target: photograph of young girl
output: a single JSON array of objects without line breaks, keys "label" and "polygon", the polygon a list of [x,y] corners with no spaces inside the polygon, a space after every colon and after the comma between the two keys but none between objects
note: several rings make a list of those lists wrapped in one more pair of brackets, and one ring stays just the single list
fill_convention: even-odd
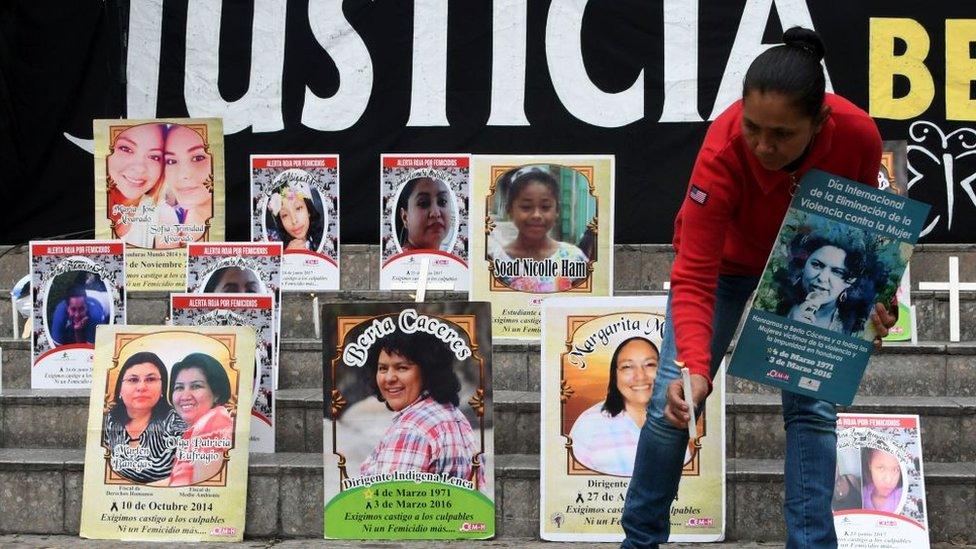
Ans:
[{"label": "photograph of young girl", "polygon": [[330,217],[329,203],[323,200],[322,195],[318,188],[309,183],[314,179],[307,171],[299,169],[288,169],[277,176],[274,182],[275,187],[265,201],[264,222],[265,241],[282,241],[285,250],[306,250],[321,253],[325,239],[325,233]]},{"label": "photograph of young girl", "polygon": [[486,254],[496,279],[512,290],[539,293],[564,292],[584,282],[590,275],[590,262],[596,258],[597,234],[594,229],[597,204],[586,177],[569,167],[545,164],[519,166],[502,174],[496,181],[494,195],[489,197],[490,233],[488,237]]}]

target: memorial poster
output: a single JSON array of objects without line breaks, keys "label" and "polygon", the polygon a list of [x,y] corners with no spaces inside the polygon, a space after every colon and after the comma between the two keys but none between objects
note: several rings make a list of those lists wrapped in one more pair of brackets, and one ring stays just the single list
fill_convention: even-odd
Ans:
[{"label": "memorial poster", "polygon": [[[664,328],[666,296],[634,298],[586,298],[566,297],[547,299],[543,308],[541,417],[540,537],[552,541],[621,541],[625,538],[620,522],[645,411],[653,392]],[[724,374],[720,371],[704,415],[697,418],[697,440],[688,443],[678,496],[671,509],[671,541],[715,541],[723,539],[725,528],[725,463]]]},{"label": "memorial poster", "polygon": [[429,261],[427,280],[450,290],[467,290],[469,283],[469,156],[465,154],[385,154],[381,156],[380,273],[380,290],[403,289],[417,285],[422,261]]},{"label": "memorial poster", "polygon": [[94,357],[96,326],[110,324],[126,324],[126,249],[121,241],[34,241],[30,243],[31,298],[33,306],[31,340],[32,350],[31,387],[48,389],[87,388],[91,386],[92,362]]},{"label": "memorial poster", "polygon": [[255,339],[253,327],[101,326],[98,330],[89,410],[80,527],[81,537],[133,541],[240,541],[244,533],[248,467],[249,420]]},{"label": "memorial poster", "polygon": [[867,549],[876,547],[918,549],[929,548],[929,538],[919,417],[915,415],[900,415],[838,414],[837,429],[837,468],[832,506],[839,548]]},{"label": "memorial poster", "polygon": [[324,535],[331,539],[405,540],[410,539],[488,539],[495,534],[493,421],[492,414],[492,353],[489,303],[442,302],[438,303],[339,303],[322,305],[324,365]]},{"label": "memorial poster", "polygon": [[540,337],[540,308],[544,298],[567,294],[575,296],[607,296],[612,294],[614,157],[610,155],[592,156],[472,156],[472,201],[470,218],[478,223],[472,230],[471,298],[489,301],[493,304],[493,336],[497,338],[536,339]]},{"label": "memorial poster", "polygon": [[876,303],[891,303],[930,207],[908,198],[886,192],[818,170],[811,170],[800,183],[775,242],[732,357],[729,374],[847,406],[852,402],[873,347],[875,329],[869,317]]},{"label": "memorial poster", "polygon": [[[884,141],[881,163],[878,180],[878,188],[902,196],[907,196],[908,192],[907,183],[907,143],[903,140],[897,141]],[[911,290],[910,265],[907,265],[896,293],[898,304],[898,316],[896,324],[890,329],[889,335],[884,338],[888,342],[908,341],[912,339],[912,334],[915,329],[912,323],[911,304]]]},{"label": "memorial poster", "polygon": [[179,293],[170,295],[170,317],[173,326],[253,326],[256,334],[255,365],[253,375],[250,439],[250,451],[254,453],[275,453],[275,414],[276,404],[274,381],[277,377],[273,354],[275,337],[274,324],[274,294],[241,295],[237,294],[210,294],[203,296],[198,294]]},{"label": "memorial poster", "polygon": [[337,155],[276,154],[272,155],[250,155],[251,195],[251,240],[255,242],[281,242],[283,246],[281,281],[283,291],[316,291],[339,290],[340,281],[339,236],[339,159]]},{"label": "memorial poster", "polygon": [[95,237],[101,239],[122,239],[127,247],[127,287],[129,291],[181,291],[185,288],[186,262],[185,246],[192,242],[220,241],[224,239],[225,219],[223,133],[221,119],[207,119],[95,120],[93,129],[95,185]]},{"label": "memorial poster", "polygon": [[[273,370],[277,376],[279,359],[279,342],[281,307],[281,293],[282,243],[263,243],[219,242],[220,243],[194,244],[188,245],[187,284],[185,291],[195,293],[274,294],[274,325],[275,341],[272,351]],[[277,388],[277,377],[272,385]]]}]

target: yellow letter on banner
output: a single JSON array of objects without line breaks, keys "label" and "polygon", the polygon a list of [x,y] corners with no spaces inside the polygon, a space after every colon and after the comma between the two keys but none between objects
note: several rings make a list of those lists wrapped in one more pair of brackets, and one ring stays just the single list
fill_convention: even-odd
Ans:
[{"label": "yellow letter on banner", "polygon": [[958,19],[954,20],[946,20],[946,71],[945,86],[946,120],[955,120],[976,121],[976,101],[972,100],[970,94],[971,82],[976,79],[976,60],[971,57],[970,44],[976,40],[976,19]]},{"label": "yellow letter on banner", "polygon": [[[930,41],[926,30],[916,20],[904,18],[870,18],[869,70],[869,112],[873,117],[900,120],[917,117],[927,110],[933,100],[935,91],[933,79],[924,62],[929,51]],[[910,81],[910,91],[905,97],[894,98],[893,79],[895,75],[904,75]],[[907,45],[903,55],[894,55],[895,39],[900,39]]]}]

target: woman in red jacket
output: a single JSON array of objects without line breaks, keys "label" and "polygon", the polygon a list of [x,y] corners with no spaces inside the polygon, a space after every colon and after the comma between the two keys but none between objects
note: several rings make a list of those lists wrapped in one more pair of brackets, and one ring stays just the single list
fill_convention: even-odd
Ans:
[{"label": "woman in red jacket", "polygon": [[[728,347],[748,299],[754,290],[798,182],[812,167],[875,186],[881,157],[881,139],[873,119],[847,100],[825,92],[825,79],[820,62],[825,50],[816,32],[796,27],[784,33],[784,44],[769,49],[755,59],[744,78],[743,99],[730,106],[710,126],[692,172],[686,197],[675,221],[675,257],[660,364],[637,451],[635,466],[621,521],[627,536],[622,548],[655,547],[669,538],[670,506],[676,496],[688,440],[687,423],[690,419],[674,360],[679,357],[692,372],[692,401],[700,407],[711,390],[711,381]],[[782,397],[787,443],[785,467],[787,547],[837,547],[831,509],[836,459],[836,409],[831,403],[784,391]],[[895,321],[879,303],[871,317],[882,337]]]}]

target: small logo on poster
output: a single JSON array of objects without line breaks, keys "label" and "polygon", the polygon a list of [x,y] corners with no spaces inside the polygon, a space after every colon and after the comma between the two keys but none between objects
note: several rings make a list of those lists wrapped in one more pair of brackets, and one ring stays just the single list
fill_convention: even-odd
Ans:
[{"label": "small logo on poster", "polygon": [[711,527],[713,524],[713,519],[709,517],[704,517],[700,518],[690,518],[687,523],[687,527]]},{"label": "small logo on poster", "polygon": [[558,528],[562,528],[561,527],[564,521],[564,516],[560,513],[552,513],[551,519],[552,523]]},{"label": "small logo on poster", "polygon": [[237,528],[224,526],[222,527],[214,527],[211,532],[211,536],[235,536]]},{"label": "small logo on poster", "polygon": [[820,387],[821,383],[820,381],[805,377],[801,377],[798,383],[798,387],[813,391],[818,391]]},{"label": "small logo on poster", "polygon": [[465,522],[461,524],[460,529],[461,532],[479,532],[486,531],[486,527],[485,523],[478,522],[468,523],[470,522]]},{"label": "small logo on poster", "polygon": [[778,370],[772,369],[767,372],[766,377],[786,382],[788,382],[790,378],[789,374]]}]

